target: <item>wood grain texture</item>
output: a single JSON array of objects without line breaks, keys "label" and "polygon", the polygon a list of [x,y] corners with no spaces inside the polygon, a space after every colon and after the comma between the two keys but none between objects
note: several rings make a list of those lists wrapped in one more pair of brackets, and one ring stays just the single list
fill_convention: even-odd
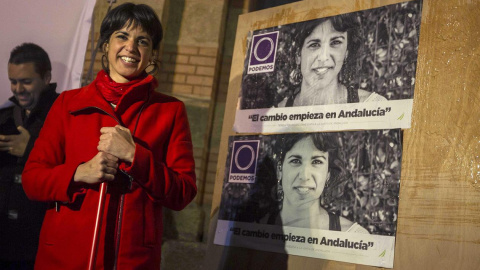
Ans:
[{"label": "wood grain texture", "polygon": [[[480,269],[480,0],[425,0],[423,6],[412,127],[404,132],[403,159],[394,269],[410,270],[423,269]],[[290,256],[241,248],[216,246],[213,241],[221,195],[224,171],[228,148],[227,143],[228,136],[235,135],[232,129],[235,113],[236,104],[240,89],[244,57],[246,52],[246,39],[248,31],[284,24],[397,3],[405,1],[345,1],[306,0],[292,4],[240,16],[235,44],[230,81],[219,154],[209,234],[209,247],[204,269],[357,269],[376,269],[380,268],[295,256]]]}]

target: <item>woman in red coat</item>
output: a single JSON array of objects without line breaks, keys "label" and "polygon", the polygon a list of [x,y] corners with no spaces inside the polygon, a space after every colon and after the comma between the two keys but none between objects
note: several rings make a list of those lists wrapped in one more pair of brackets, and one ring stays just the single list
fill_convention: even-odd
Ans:
[{"label": "woman in red coat", "polygon": [[27,163],[23,175],[23,186],[30,199],[51,202],[51,207],[47,212],[42,228],[36,262],[36,269],[87,269],[96,219],[100,183],[107,182],[108,186],[100,230],[95,269],[159,269],[163,226],[162,221],[162,206],[181,211],[196,196],[196,189],[191,137],[184,104],[177,99],[153,91],[158,86],[155,78],[146,73],[147,66],[154,64],[156,55],[162,35],[162,26],[154,11],[148,6],[127,3],[119,6],[109,12],[101,25],[100,39],[107,63],[90,85],[79,89],[63,92],[52,107]]}]

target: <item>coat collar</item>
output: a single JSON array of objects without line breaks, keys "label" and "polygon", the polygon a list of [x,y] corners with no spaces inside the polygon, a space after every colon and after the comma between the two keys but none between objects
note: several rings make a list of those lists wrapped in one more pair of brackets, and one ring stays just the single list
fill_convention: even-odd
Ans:
[{"label": "coat collar", "polygon": [[115,110],[112,107],[104,98],[97,88],[96,83],[101,72],[99,72],[96,79],[91,83],[83,88],[71,99],[74,101],[69,104],[68,109],[71,112],[82,110],[88,108],[98,108],[110,114],[121,114],[133,104],[137,102],[146,101],[158,84],[155,78],[149,74],[144,80],[144,84],[137,87],[133,87],[127,90],[125,94],[120,99]]}]

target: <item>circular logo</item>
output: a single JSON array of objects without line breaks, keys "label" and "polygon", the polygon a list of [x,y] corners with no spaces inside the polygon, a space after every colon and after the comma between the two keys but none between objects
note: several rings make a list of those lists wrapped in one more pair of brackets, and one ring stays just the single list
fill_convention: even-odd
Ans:
[{"label": "circular logo", "polygon": [[[250,168],[255,160],[255,152],[252,146],[248,145],[242,145],[237,151],[235,155],[235,164],[239,170],[245,171],[246,170]],[[250,150],[251,156],[249,163],[246,166],[242,167],[239,163],[239,158],[238,160],[239,154],[244,148]]]},{"label": "circular logo", "polygon": [[[254,51],[254,56],[257,61],[262,62],[266,60],[271,56],[274,51],[274,41],[269,37],[264,37],[260,39],[255,46]],[[266,41],[270,43],[270,50],[266,56],[262,58],[259,57],[257,53],[258,48],[261,43],[263,42]]]}]

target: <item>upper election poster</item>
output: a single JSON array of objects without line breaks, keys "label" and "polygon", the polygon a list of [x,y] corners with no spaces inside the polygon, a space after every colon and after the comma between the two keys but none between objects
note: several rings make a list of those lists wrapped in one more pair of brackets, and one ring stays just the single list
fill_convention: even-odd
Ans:
[{"label": "upper election poster", "polygon": [[421,16],[422,2],[417,0],[361,11],[268,28],[249,32],[240,92],[238,100],[234,126],[236,132],[272,133],[279,132],[345,130],[352,129],[364,129],[409,128],[411,124],[411,118],[414,95]]},{"label": "upper election poster", "polygon": [[214,243],[220,245],[244,247],[259,250],[391,268],[393,267],[394,252],[399,196],[401,163],[402,157],[402,133],[400,129],[378,130],[308,133],[294,133],[270,135],[233,136],[229,138],[229,148]]}]

